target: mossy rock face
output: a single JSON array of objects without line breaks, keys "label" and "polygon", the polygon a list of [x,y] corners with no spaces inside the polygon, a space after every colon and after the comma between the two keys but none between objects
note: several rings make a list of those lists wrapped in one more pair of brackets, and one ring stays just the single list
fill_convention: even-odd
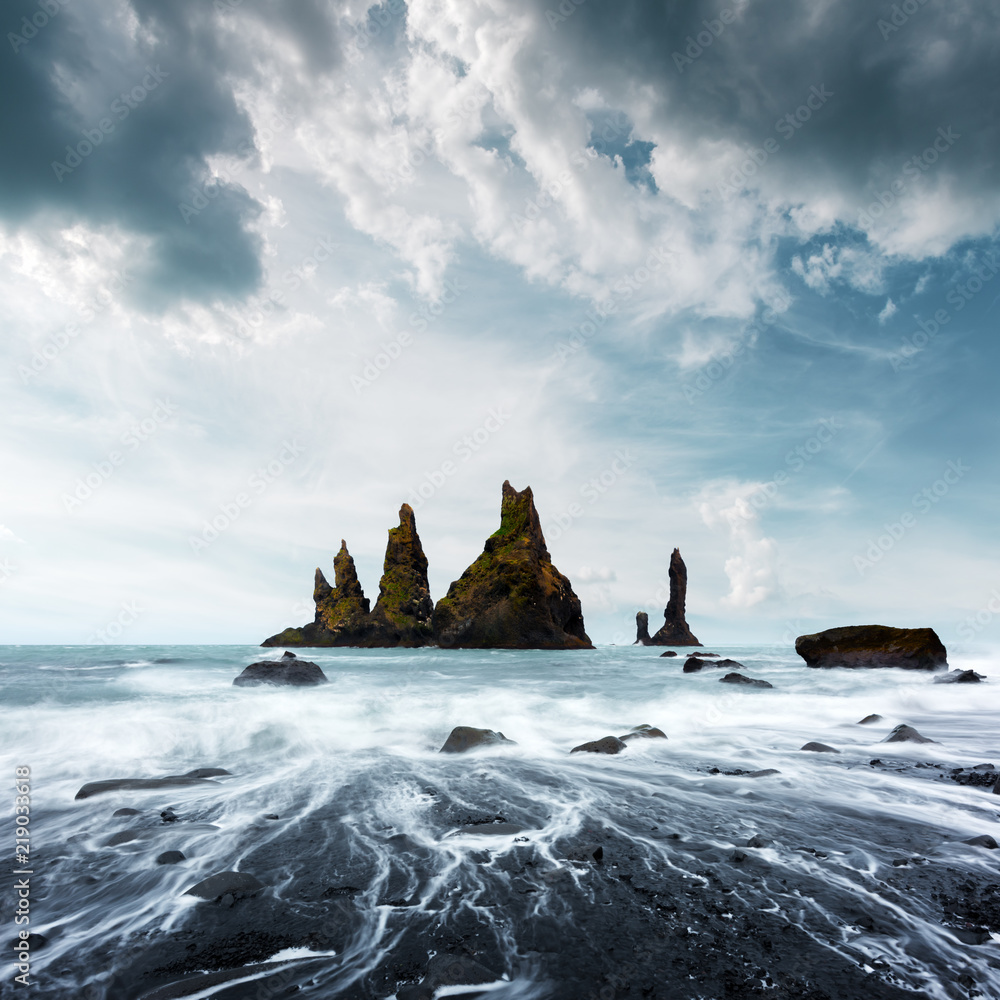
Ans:
[{"label": "mossy rock face", "polygon": [[439,646],[455,648],[525,648],[552,649],[594,648],[585,631],[580,602],[568,579],[553,566],[543,536],[530,487],[518,493],[507,481],[503,482],[500,527],[486,541],[483,552],[450,587],[433,611],[433,630]]},{"label": "mossy rock face", "polygon": [[400,525],[390,529],[378,599],[372,611],[358,579],[354,562],[343,540],[341,548],[334,560],[335,586],[331,587],[320,569],[316,570],[313,595],[316,608],[314,621],[300,628],[290,628],[265,640],[261,646],[310,647],[337,646],[371,647],[413,647],[431,644],[433,604],[430,596],[427,577],[427,563],[416,528],[413,509],[404,503],[399,512]]},{"label": "mossy rock face", "polygon": [[433,606],[427,576],[427,561],[416,528],[414,513],[410,505],[404,503],[399,512],[400,526],[390,529],[380,584],[380,592],[370,620],[383,644],[410,647],[426,645],[431,642]]},{"label": "mossy rock face", "polygon": [[835,627],[816,634],[799,636],[794,643],[796,651],[810,667],[900,667],[910,669],[938,670],[947,666],[946,648],[932,628],[905,629],[878,625]]}]

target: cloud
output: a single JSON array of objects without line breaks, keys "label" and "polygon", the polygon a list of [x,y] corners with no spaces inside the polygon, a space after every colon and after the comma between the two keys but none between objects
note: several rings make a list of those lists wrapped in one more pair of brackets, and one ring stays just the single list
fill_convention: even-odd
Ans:
[{"label": "cloud", "polygon": [[597,569],[588,566],[584,566],[577,570],[573,582],[582,584],[605,583],[618,581],[616,572],[612,569],[605,567]]},{"label": "cloud", "polygon": [[890,296],[887,300],[885,305],[878,315],[878,319],[879,323],[884,325],[898,310],[896,304]]}]

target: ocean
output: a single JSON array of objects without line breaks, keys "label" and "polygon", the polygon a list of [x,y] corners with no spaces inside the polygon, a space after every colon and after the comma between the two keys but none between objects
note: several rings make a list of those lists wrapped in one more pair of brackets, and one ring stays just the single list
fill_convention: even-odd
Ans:
[{"label": "ocean", "polygon": [[[808,669],[789,647],[708,647],[774,688],[750,689],[721,683],[718,667],[687,674],[657,647],[600,647],[590,652],[300,649],[331,681],[318,688],[233,687],[245,665],[283,652],[251,646],[0,646],[5,840],[12,866],[2,887],[5,950],[0,995],[96,999],[381,997],[599,998],[845,997],[1000,997],[1000,852],[962,841],[1000,834],[990,766],[1000,767],[1000,676],[979,684],[940,685],[922,671]],[[76,799],[89,781],[181,775],[204,767],[231,772],[176,786],[115,790]],[[488,727],[517,743],[458,755],[438,752],[453,726]],[[632,739],[620,754],[569,753],[574,746],[646,724],[660,728],[668,738]],[[202,900],[185,891],[221,871],[247,873],[261,886]],[[951,654],[950,667],[994,673],[993,654]],[[909,724],[934,743],[881,743],[898,723]],[[801,751],[809,740],[828,744],[840,753]],[[184,860],[157,863],[170,850]]]}]

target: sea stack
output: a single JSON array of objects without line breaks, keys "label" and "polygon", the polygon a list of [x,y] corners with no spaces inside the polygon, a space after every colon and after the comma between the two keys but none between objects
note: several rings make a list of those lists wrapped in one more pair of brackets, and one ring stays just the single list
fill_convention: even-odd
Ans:
[{"label": "sea stack", "polygon": [[389,529],[379,595],[370,617],[371,624],[382,641],[378,645],[412,647],[425,645],[431,641],[433,605],[429,590],[427,571],[428,562],[417,533],[414,513],[409,504],[404,503],[399,510],[399,526]]},{"label": "sea stack", "polygon": [[567,578],[553,566],[543,536],[530,487],[518,492],[506,480],[502,486],[501,525],[486,541],[483,552],[450,587],[434,609],[433,626],[438,645],[455,648],[593,649],[585,630],[580,601]]},{"label": "sea stack", "polygon": [[650,645],[651,641],[648,628],[648,613],[640,611],[636,615],[637,637],[633,644]]},{"label": "sea stack", "polygon": [[669,582],[670,590],[669,599],[664,612],[665,620],[664,624],[651,638],[647,644],[673,646],[698,646],[702,645],[692,633],[685,620],[685,611],[687,580],[686,566],[677,547],[673,549],[669,566]]},{"label": "sea stack", "polygon": [[354,562],[343,540],[341,548],[334,560],[335,586],[331,587],[320,569],[316,570],[314,589],[315,621],[300,628],[289,628],[263,641],[262,646],[299,646],[414,647],[431,643],[431,620],[433,608],[427,580],[427,562],[416,529],[414,513],[409,504],[403,504],[399,511],[400,525],[390,529],[378,599],[372,611],[358,579]]}]

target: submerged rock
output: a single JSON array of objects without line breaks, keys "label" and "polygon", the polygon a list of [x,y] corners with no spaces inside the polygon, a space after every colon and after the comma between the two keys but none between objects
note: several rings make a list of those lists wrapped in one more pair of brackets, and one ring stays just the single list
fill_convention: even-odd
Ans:
[{"label": "submerged rock", "polygon": [[601,739],[585,743],[573,748],[570,753],[583,752],[605,754],[617,754],[627,748],[627,743],[623,740],[613,736],[608,736]]},{"label": "submerged rock", "polygon": [[95,795],[116,791],[144,790],[167,787],[179,787],[188,785],[215,784],[207,779],[216,776],[227,775],[231,773],[221,768],[203,768],[191,771],[183,775],[171,775],[158,778],[131,778],[111,779],[87,783],[78,792],[75,797],[76,800],[86,799]]},{"label": "submerged rock", "polygon": [[692,655],[687,658],[682,669],[684,673],[691,673],[700,671],[704,668],[710,666],[716,666],[713,662]]},{"label": "submerged rock", "polygon": [[328,679],[320,667],[312,662],[298,659],[294,653],[286,651],[281,659],[276,661],[261,661],[248,665],[233,682],[233,686],[256,686],[264,684],[279,686],[310,686],[328,683]]},{"label": "submerged rock", "polygon": [[618,738],[626,743],[629,739],[641,738],[660,738],[667,739],[666,734],[659,728],[650,726],[649,724],[643,724],[633,728],[627,733]]},{"label": "submerged rock", "polygon": [[674,650],[669,650],[659,654],[661,658],[665,657],[669,658],[670,657],[675,657],[679,655]]},{"label": "submerged rock", "polygon": [[454,728],[439,752],[446,753],[461,753],[477,747],[501,745],[516,745],[516,742],[508,739],[501,733],[487,729],[480,729],[464,726]]},{"label": "submerged rock", "polygon": [[192,895],[206,900],[217,901],[222,900],[228,896],[235,900],[247,896],[252,896],[265,887],[258,879],[248,873],[229,871],[223,871],[203,880],[187,890],[184,895]]},{"label": "submerged rock", "polygon": [[841,752],[833,747],[816,741],[810,741],[800,748],[801,751],[837,753]]},{"label": "submerged rock", "polygon": [[670,560],[668,573],[670,588],[670,595],[664,612],[665,624],[650,638],[650,644],[657,645],[684,646],[698,646],[702,645],[692,633],[686,622],[685,615],[687,572],[685,564],[678,549],[674,548]]},{"label": "submerged rock", "polygon": [[946,649],[932,628],[905,629],[878,625],[836,627],[816,634],[799,636],[795,642],[795,649],[809,667],[895,667],[934,670],[947,666]]},{"label": "submerged rock", "polygon": [[888,736],[884,738],[881,742],[890,743],[904,742],[923,743],[934,743],[938,742],[923,736],[911,726],[904,724],[900,724],[895,727]]},{"label": "submerged rock", "polygon": [[159,865],[176,864],[186,860],[186,856],[181,851],[175,850],[170,850],[162,853],[155,858],[155,863]]},{"label": "submerged rock", "polygon": [[956,669],[944,675],[935,678],[934,683],[939,684],[962,683],[979,683],[986,679],[985,675],[982,675],[971,669],[965,670],[960,670]]},{"label": "submerged rock", "polygon": [[773,688],[773,685],[763,680],[750,678],[736,672],[732,672],[719,679],[723,683],[735,684],[760,688]]},{"label": "submerged rock", "polygon": [[723,659],[719,659],[714,665],[717,667],[735,669],[733,668],[743,669],[747,668],[740,662],[727,658]]},{"label": "submerged rock", "polygon": [[961,841],[963,843],[972,846],[977,846],[992,850],[998,849],[998,843],[991,835],[981,835]]},{"label": "submerged rock", "polygon": [[568,579],[553,566],[543,536],[530,487],[518,493],[506,480],[502,487],[501,526],[486,541],[483,552],[450,587],[434,609],[433,624],[436,639],[440,646],[459,648],[590,649],[594,648],[585,631],[581,605]]},{"label": "submerged rock", "polygon": [[870,714],[857,722],[857,725],[868,725],[883,721],[883,716],[876,714]]},{"label": "submerged rock", "polygon": [[640,611],[636,614],[637,638],[633,644],[650,645],[651,643],[648,627],[648,613]]}]

